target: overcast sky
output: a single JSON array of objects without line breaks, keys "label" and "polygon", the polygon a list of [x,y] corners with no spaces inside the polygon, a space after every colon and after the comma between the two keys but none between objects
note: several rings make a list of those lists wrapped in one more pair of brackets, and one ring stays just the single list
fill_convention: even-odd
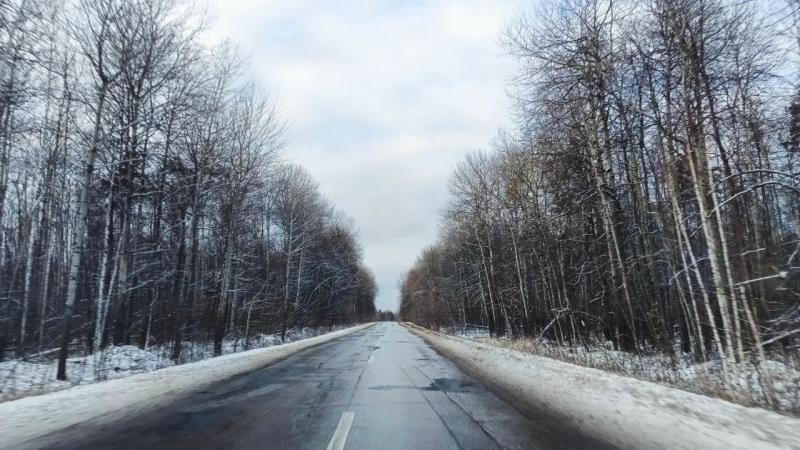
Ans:
[{"label": "overcast sky", "polygon": [[514,63],[498,46],[500,31],[519,9],[523,0],[214,0],[213,39],[230,38],[250,57],[252,74],[277,101],[291,127],[285,157],[308,168],[335,206],[354,219],[364,251],[366,265],[374,271],[379,287],[377,308],[396,309],[398,296],[397,283],[424,247],[436,241],[439,212],[446,202],[449,173],[466,153],[483,147],[498,129],[510,125],[506,84],[514,71]]}]

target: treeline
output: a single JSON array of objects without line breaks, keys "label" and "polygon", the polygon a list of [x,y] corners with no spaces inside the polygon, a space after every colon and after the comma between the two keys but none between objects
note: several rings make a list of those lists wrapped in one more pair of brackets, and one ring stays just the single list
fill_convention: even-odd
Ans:
[{"label": "treeline", "polygon": [[379,310],[377,311],[376,320],[379,321],[395,321],[395,314],[393,311],[389,310]]},{"label": "treeline", "polygon": [[432,327],[461,327],[471,324],[486,324],[493,335],[543,337],[570,347],[610,341],[619,350],[690,354],[696,361],[720,360],[725,374],[733,363],[764,360],[770,353],[796,352],[800,330],[800,173],[796,162],[800,146],[800,97],[797,93],[798,3],[716,0],[649,0],[643,1],[551,0],[534,12],[520,15],[504,33],[503,46],[520,61],[521,70],[511,85],[518,130],[498,135],[488,150],[471,154],[454,170],[438,243],[423,252],[402,283],[400,318]]},{"label": "treeline", "polygon": [[0,359],[60,347],[58,378],[64,379],[67,354],[97,351],[110,344],[171,345],[173,359],[179,360],[185,342],[212,342],[215,354],[221,354],[224,339],[239,339],[247,348],[256,333],[285,333],[292,327],[338,325],[373,319],[376,288],[372,275],[363,267],[361,251],[351,222],[335,210],[306,171],[279,159],[286,128],[274,105],[257,84],[248,79],[246,63],[230,43],[211,48],[203,43],[203,20],[186,3],[169,0],[0,0]]}]

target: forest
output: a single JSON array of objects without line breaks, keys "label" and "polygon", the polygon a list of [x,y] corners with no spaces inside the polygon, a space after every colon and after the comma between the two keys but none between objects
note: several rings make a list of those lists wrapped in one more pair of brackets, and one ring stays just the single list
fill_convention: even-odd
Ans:
[{"label": "forest", "polygon": [[218,356],[225,340],[236,339],[246,349],[256,334],[277,334],[284,340],[289,330],[305,327],[332,327],[374,319],[376,283],[365,265],[353,222],[333,206],[308,172],[281,154],[288,138],[288,119],[281,116],[275,102],[250,75],[247,60],[231,42],[209,45],[205,13],[191,3],[166,0],[0,0],[0,361],[36,353],[58,355],[58,378],[64,380],[67,357],[95,353],[111,345],[164,346],[178,362],[187,345],[206,342]]},{"label": "forest", "polygon": [[567,349],[607,347],[636,355],[665,354],[675,364],[685,357],[698,364],[714,362],[726,385],[741,382],[735,374],[745,366],[754,367],[764,389],[763,403],[771,404],[769,360],[798,366],[800,343],[800,187],[800,100],[797,56],[800,52],[800,3],[720,0],[648,0],[642,1],[550,0],[517,15],[502,33],[502,48],[518,62],[518,72],[508,87],[512,100],[513,129],[499,132],[485,149],[471,153],[451,172],[448,203],[441,214],[438,242],[423,251],[402,280],[400,318],[431,328],[455,331],[483,327],[492,336],[545,340]]}]

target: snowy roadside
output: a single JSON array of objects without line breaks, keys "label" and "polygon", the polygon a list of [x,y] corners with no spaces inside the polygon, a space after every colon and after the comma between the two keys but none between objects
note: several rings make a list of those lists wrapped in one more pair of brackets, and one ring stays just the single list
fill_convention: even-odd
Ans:
[{"label": "snowy roadside", "polygon": [[622,448],[650,448],[681,449],[712,448],[749,449],[785,448],[800,449],[800,420],[757,408],[748,408],[724,401],[595,369],[578,366],[548,358],[433,332],[410,324],[404,324],[413,332],[421,336],[434,348],[454,361],[466,372],[484,382],[521,410],[552,412],[573,422],[576,427],[615,446]]},{"label": "snowy roadside", "polygon": [[550,358],[577,365],[611,372],[645,381],[666,385],[699,394],[720,398],[746,406],[756,406],[790,415],[800,415],[800,355],[783,354],[764,362],[752,360],[736,364],[728,363],[731,372],[727,381],[719,359],[715,358],[709,362],[697,361],[676,346],[673,356],[646,349],[637,354],[616,350],[611,342],[590,341],[576,346],[568,346],[543,338],[525,338],[491,337],[486,327],[468,326],[460,327],[441,328],[437,331],[449,336],[455,336],[494,346]]},{"label": "snowy roadside", "polygon": [[[143,349],[133,345],[110,346],[99,354],[69,357],[67,361],[67,381],[56,380],[57,363],[54,357],[56,349],[36,355],[31,355],[25,360],[12,360],[0,362],[0,402],[14,400],[32,395],[38,395],[96,382],[126,377],[178,365],[170,358],[172,346],[155,346]],[[183,364],[208,359],[214,357],[212,343],[184,342],[184,349],[179,363]],[[322,329],[304,328],[287,330],[285,343],[289,343],[343,329],[342,326],[332,329]],[[283,344],[280,335],[254,335],[250,341],[250,349],[270,347]],[[243,340],[225,339],[221,350],[223,355],[244,351]]]},{"label": "snowy roadside", "polygon": [[214,382],[258,369],[299,351],[360,331],[374,324],[370,323],[282,345],[235,353],[201,361],[175,366],[118,379],[75,387],[57,392],[0,403],[0,448],[15,448],[32,439],[90,419],[100,419],[110,422],[128,414],[133,414],[171,402],[181,395],[204,387]]}]

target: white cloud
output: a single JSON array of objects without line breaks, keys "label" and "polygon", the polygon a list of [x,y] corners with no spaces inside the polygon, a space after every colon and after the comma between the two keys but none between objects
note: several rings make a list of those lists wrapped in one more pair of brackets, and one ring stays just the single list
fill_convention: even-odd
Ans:
[{"label": "white cloud", "polygon": [[397,282],[423,247],[435,242],[438,214],[446,199],[446,186],[451,169],[464,155],[485,145],[498,127],[509,125],[505,83],[513,73],[513,61],[503,56],[497,44],[500,29],[512,17],[522,0],[427,0],[346,0],[338,1],[216,0],[216,21],[211,29],[213,39],[229,38],[239,43],[244,53],[250,55],[255,75],[280,105],[292,125],[286,156],[308,168],[319,182],[323,192],[354,220],[364,242],[366,263],[375,271],[380,290],[378,307],[395,308]]}]

